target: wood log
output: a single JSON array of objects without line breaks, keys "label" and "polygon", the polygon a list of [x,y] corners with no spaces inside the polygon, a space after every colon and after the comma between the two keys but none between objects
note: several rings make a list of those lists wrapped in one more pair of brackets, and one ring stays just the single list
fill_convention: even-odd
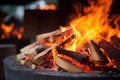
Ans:
[{"label": "wood log", "polygon": [[111,41],[111,44],[120,49],[120,38],[117,37],[117,35],[115,35],[111,37],[110,41],[111,39],[110,43]]},{"label": "wood log", "polygon": [[77,61],[82,64],[86,62],[88,60],[88,56],[86,55],[81,54],[77,52],[69,51],[59,47],[56,48],[59,55],[60,54],[65,55]]},{"label": "wood log", "polygon": [[39,59],[37,58],[41,57],[45,55],[54,48],[58,46],[62,46],[66,44],[66,43],[70,41],[74,38],[75,38],[75,34],[70,35],[67,39],[66,39],[62,42],[55,44],[55,45],[48,48],[40,53],[33,57],[34,60]]},{"label": "wood log", "polygon": [[54,31],[42,34],[37,35],[36,38],[37,43],[41,42],[42,43],[43,42],[45,38],[49,37],[61,32],[60,30],[55,30],[57,31]]},{"label": "wood log", "polygon": [[69,72],[82,72],[84,70],[80,68],[65,60],[59,57],[56,59],[56,65],[57,65],[65,70]]},{"label": "wood log", "polygon": [[[30,55],[30,53],[26,55],[30,56],[29,55],[31,56],[33,57],[31,58],[27,61],[21,60],[22,64],[24,65],[31,66],[32,68],[32,65],[36,66],[34,65],[39,65],[44,62],[43,57],[49,53],[49,51],[50,51],[55,47],[62,45],[63,45],[74,38],[75,37],[72,37],[76,35],[74,34],[72,35],[62,42],[48,48],[41,52],[35,55],[36,54],[35,53],[31,53]],[[34,55],[36,56],[32,56],[33,55]],[[24,54],[24,56],[25,56],[25,55]]]},{"label": "wood log", "polygon": [[27,50],[36,46],[37,44],[37,42],[33,42],[35,43],[32,43],[20,49],[20,51],[21,53],[26,51]]},{"label": "wood log", "polygon": [[64,38],[62,37],[67,36],[65,37],[69,36],[69,32],[70,33],[73,31],[71,27],[67,28],[65,31],[57,30],[53,32],[46,33],[36,36],[36,39],[39,44],[45,44],[47,42],[53,43],[54,42],[60,37]]},{"label": "wood log", "polygon": [[19,61],[23,59],[23,57],[24,59],[26,55],[27,55],[32,58],[32,57],[38,53],[39,53],[45,49],[44,46],[36,45],[38,46],[33,47],[29,49],[24,52],[20,53],[21,54],[16,55],[16,60]]},{"label": "wood log", "polygon": [[41,65],[44,61],[44,57],[39,57],[38,59],[32,62],[33,64],[37,65]]},{"label": "wood log", "polygon": [[92,40],[90,42],[90,50],[91,56],[93,60],[93,61],[102,62],[108,62],[107,58],[106,57],[102,52],[96,43]]},{"label": "wood log", "polygon": [[98,41],[100,42],[98,43],[101,48],[103,48],[106,53],[111,60],[112,61],[114,61],[114,63],[119,69],[120,67],[120,50],[118,50],[115,48],[108,42],[104,40],[100,40],[102,41]]},{"label": "wood log", "polygon": [[30,67],[33,69],[37,68],[36,67],[36,66],[41,65],[44,61],[44,57],[39,57],[38,59],[34,61],[30,59],[28,60],[20,60],[20,64]]}]

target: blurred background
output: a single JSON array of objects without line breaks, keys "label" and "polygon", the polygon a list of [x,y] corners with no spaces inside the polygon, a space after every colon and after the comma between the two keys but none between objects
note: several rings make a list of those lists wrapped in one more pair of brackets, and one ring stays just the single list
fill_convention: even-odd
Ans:
[{"label": "blurred background", "polygon": [[[87,0],[1,0],[0,3],[0,61],[0,71],[1,75],[0,76],[0,80],[4,80],[3,67],[3,59],[8,56],[10,55],[17,54],[19,53],[19,49],[35,41],[35,39],[36,35],[47,32],[53,31],[57,29],[59,29],[60,26],[68,26],[70,21],[73,19],[76,14],[76,12],[74,9],[73,5],[76,4],[81,7],[85,5],[87,5]],[[120,0],[113,0],[113,3],[111,9],[113,10],[109,13],[111,14],[115,14],[120,15]],[[80,10],[78,11],[82,11],[82,10],[80,7]]]}]

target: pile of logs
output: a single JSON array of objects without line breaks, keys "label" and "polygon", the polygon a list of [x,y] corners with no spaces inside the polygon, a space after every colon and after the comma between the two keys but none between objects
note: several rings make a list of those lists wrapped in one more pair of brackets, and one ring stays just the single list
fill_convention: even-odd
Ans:
[{"label": "pile of logs", "polygon": [[[111,37],[111,41],[109,42],[105,40],[100,40],[97,45],[96,41],[90,40],[89,44],[88,42],[89,46],[87,54],[83,54],[80,52],[76,52],[64,49],[64,46],[68,43],[72,41],[76,36],[77,35],[73,32],[72,28],[68,27],[65,31],[57,30],[52,32],[41,34],[36,36],[36,42],[30,44],[26,46],[21,49],[20,50],[21,53],[17,55],[16,54],[16,59],[20,64],[28,66],[34,69],[37,68],[43,69],[52,68],[55,66],[57,66],[57,70],[61,70],[71,72],[85,72],[86,67],[90,69],[88,70],[95,71],[115,71],[119,71],[120,67],[120,38],[119,38],[116,36],[115,35]],[[55,49],[56,54],[52,53],[52,52],[53,49]],[[55,55],[57,56],[52,56]]]}]

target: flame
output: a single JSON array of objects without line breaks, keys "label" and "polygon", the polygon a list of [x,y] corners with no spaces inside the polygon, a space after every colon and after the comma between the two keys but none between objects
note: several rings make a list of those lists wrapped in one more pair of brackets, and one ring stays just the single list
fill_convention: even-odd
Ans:
[{"label": "flame", "polygon": [[[81,15],[82,12],[77,15],[79,16],[76,16],[70,23],[71,28],[72,26],[73,31],[76,35],[75,39],[74,39],[68,44],[64,47],[66,50],[79,51],[81,50],[79,49],[83,49],[83,47],[86,43],[90,44],[89,43],[90,40],[94,40],[97,44],[101,39],[105,39],[105,40],[110,42],[110,40],[111,36],[115,35],[120,36],[119,29],[120,29],[118,24],[117,23],[120,19],[120,17],[117,18],[114,23],[115,23],[116,27],[117,28],[112,28],[112,26],[110,24],[111,22],[108,17],[110,16],[109,14],[111,5],[113,1],[111,0],[107,1],[109,0],[97,0],[97,2],[94,1],[96,0],[89,0],[89,2],[90,6],[84,7],[83,12],[84,10],[84,15]],[[111,65],[115,67],[117,67],[112,63],[114,62],[110,60],[108,56],[107,57],[110,63],[106,64],[107,66],[111,66]],[[85,69],[85,68],[85,66],[77,63],[74,60],[73,63]],[[66,29],[64,27],[60,27],[62,31],[65,31]],[[87,68],[86,69],[88,69],[89,72],[89,68]],[[84,54],[83,52],[82,54]],[[84,72],[86,72],[85,70]]]},{"label": "flame", "polygon": [[109,25],[110,23],[108,22],[108,18],[110,9],[112,2],[112,0],[109,0],[109,3],[108,0],[98,0],[96,4],[95,1],[89,1],[90,5],[89,7],[84,7],[84,12],[85,14],[81,16],[77,16],[74,20],[72,20],[70,24],[72,27],[74,31],[74,33],[75,31],[77,35],[75,45],[76,43],[76,48],[79,48],[86,43],[87,43],[91,40],[95,40],[97,42],[101,39],[103,39],[101,38],[108,40],[106,41],[110,41],[111,34],[112,35],[117,34],[119,33],[119,29],[118,28],[114,29],[111,29],[113,28]]},{"label": "flame", "polygon": [[15,28],[14,25],[15,27],[14,23],[9,24],[11,25],[7,25],[3,23],[1,25],[1,29],[3,30],[3,34],[1,35],[1,39],[10,39],[11,36],[16,36],[17,39],[21,39],[23,35],[24,30],[23,26],[20,26],[20,28]]}]

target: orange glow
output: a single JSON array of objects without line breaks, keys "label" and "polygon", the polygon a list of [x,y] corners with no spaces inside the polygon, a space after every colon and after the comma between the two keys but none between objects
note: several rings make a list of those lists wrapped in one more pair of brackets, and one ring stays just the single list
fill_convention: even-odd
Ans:
[{"label": "orange glow", "polygon": [[42,10],[56,10],[57,8],[55,4],[53,4],[47,5],[47,3],[44,7],[40,7],[37,9]]},{"label": "orange glow", "polygon": [[[108,24],[110,24],[110,20],[108,18],[110,10],[111,4],[112,4],[112,0],[98,0],[96,4],[94,1],[94,0],[93,1],[89,0],[92,1],[88,3],[90,3],[90,6],[88,7],[84,7],[84,13],[86,14],[82,15],[76,16],[76,18],[74,18],[70,23],[71,28],[72,26],[73,31],[76,35],[75,39],[74,39],[70,42],[65,45],[64,47],[66,50],[70,50],[74,51],[81,52],[81,54],[86,54],[87,56],[87,53],[83,51],[83,52],[79,50],[84,50],[84,46],[89,43],[90,40],[94,40],[97,44],[101,39],[104,39],[109,42],[110,42],[110,40],[111,36],[115,35],[120,36],[120,34],[119,29],[120,29],[118,24],[116,24],[118,23],[116,22],[120,20],[120,17],[115,20],[115,22],[116,28],[111,28],[113,27]],[[84,72],[88,72],[93,71],[88,66],[80,64],[77,62],[66,57],[62,56],[63,57],[66,59],[67,59],[73,63],[81,68],[85,69]],[[107,56],[105,52],[104,51],[104,56],[105,54],[107,58],[109,61],[109,63],[105,65],[107,66],[111,66],[116,67],[114,64],[114,61],[113,61]],[[64,27],[60,27],[61,31],[65,31],[68,30]],[[98,66],[100,65],[95,63],[96,66]],[[67,34],[64,36],[72,34],[70,33],[68,34]],[[86,49],[89,50],[89,49],[90,48]],[[80,12],[79,14],[81,14]]]},{"label": "orange glow", "polygon": [[103,39],[101,38],[108,40],[106,41],[110,41],[110,39],[111,35],[118,34],[119,32],[118,28],[114,29],[113,30],[109,24],[108,19],[109,14],[108,14],[110,10],[109,10],[112,3],[112,0],[109,1],[109,2],[106,0],[99,0],[96,5],[94,2],[90,2],[91,4],[91,6],[89,7],[84,7],[84,9],[85,15],[81,16],[75,16],[77,17],[73,20],[72,20],[70,24],[75,32],[76,32],[77,37],[76,38],[76,48],[78,48],[82,47],[85,43],[89,43],[90,40],[95,40],[93,41],[97,42],[101,39]]},{"label": "orange glow", "polygon": [[21,39],[23,35],[24,29],[22,26],[19,28],[14,28],[14,23],[9,24],[11,25],[7,25],[3,23],[1,24],[1,28],[3,32],[1,36],[1,39],[9,39],[13,36],[17,38],[17,39]]}]

